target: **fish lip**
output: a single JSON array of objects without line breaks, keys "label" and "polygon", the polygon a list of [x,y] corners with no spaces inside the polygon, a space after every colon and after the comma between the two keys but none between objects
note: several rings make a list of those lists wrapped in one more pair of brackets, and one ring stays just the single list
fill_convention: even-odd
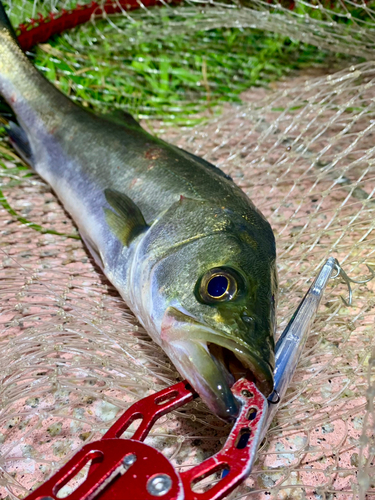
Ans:
[{"label": "fish lip", "polygon": [[220,418],[224,420],[233,420],[239,414],[239,402],[234,396],[230,388],[225,371],[215,361],[210,354],[207,348],[203,343],[189,340],[182,340],[178,339],[170,343],[167,350],[167,354],[171,357],[178,370],[184,378],[186,378],[200,396],[203,402]]},{"label": "fish lip", "polygon": [[[251,349],[240,337],[232,338],[225,332],[219,331],[199,321],[181,308],[169,307],[165,312],[162,323],[161,334],[162,345],[165,350],[173,359],[177,368],[183,376],[187,378],[190,383],[201,396],[205,403],[223,419],[223,400],[221,404],[221,408],[218,412],[217,405],[211,398],[220,397],[217,393],[210,396],[203,393],[208,391],[208,387],[204,388],[196,372],[197,368],[190,358],[190,363],[185,359],[189,352],[199,352],[206,356],[202,349],[206,350],[209,356],[207,344],[216,344],[234,353],[236,357],[244,366],[250,370],[260,391],[267,397],[273,392],[273,367],[258,354],[255,349]],[[215,376],[221,379],[220,385],[226,384],[224,393],[229,402],[230,384],[227,379],[224,383],[225,374],[220,375],[219,366]],[[235,417],[233,409],[231,417]],[[185,358],[181,362],[181,356]],[[211,362],[207,356],[207,362]],[[234,405],[232,401],[228,403]]]}]

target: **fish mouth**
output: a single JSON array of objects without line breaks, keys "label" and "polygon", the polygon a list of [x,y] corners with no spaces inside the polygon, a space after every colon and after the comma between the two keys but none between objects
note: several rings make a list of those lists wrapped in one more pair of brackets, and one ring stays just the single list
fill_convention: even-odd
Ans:
[{"label": "fish mouth", "polygon": [[231,387],[237,380],[244,377],[250,381],[254,381],[261,392],[267,397],[273,390],[273,368],[257,351],[241,339],[214,329],[198,321],[181,310],[170,306],[166,311],[162,323],[161,334],[162,346],[182,376],[186,378],[198,393],[207,406],[218,416],[225,420],[232,420],[238,415],[240,403],[232,394]]}]

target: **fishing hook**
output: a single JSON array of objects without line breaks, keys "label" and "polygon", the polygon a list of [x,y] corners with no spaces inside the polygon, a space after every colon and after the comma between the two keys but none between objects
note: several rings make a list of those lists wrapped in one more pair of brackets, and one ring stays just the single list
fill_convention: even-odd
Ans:
[{"label": "fishing hook", "polygon": [[367,283],[375,278],[375,272],[367,263],[366,265],[371,275],[370,277],[363,280],[355,280],[349,277],[343,269],[337,259],[335,259],[335,263],[337,272],[336,275],[332,276],[331,279],[334,279],[340,276],[348,287],[349,295],[348,301],[341,296],[340,296],[344,304],[348,307],[352,305],[352,289],[350,283],[361,284]]}]

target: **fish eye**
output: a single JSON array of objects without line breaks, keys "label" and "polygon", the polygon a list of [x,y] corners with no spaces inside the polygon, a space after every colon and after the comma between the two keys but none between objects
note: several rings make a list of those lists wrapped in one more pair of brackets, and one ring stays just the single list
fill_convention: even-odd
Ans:
[{"label": "fish eye", "polygon": [[198,298],[201,302],[213,304],[213,303],[229,301],[237,296],[239,285],[239,281],[234,270],[230,270],[225,268],[214,268],[207,272],[198,282]]},{"label": "fish eye", "polygon": [[230,282],[227,276],[223,275],[218,275],[211,277],[207,284],[206,290],[208,294],[211,298],[220,299],[226,294],[229,288]]}]

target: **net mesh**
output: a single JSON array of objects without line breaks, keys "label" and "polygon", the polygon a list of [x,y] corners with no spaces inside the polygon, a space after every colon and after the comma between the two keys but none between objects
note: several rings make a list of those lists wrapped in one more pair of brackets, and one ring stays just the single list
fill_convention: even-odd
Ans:
[{"label": "net mesh", "polygon": [[[197,2],[142,10],[85,25],[34,51],[35,61],[57,85],[83,104],[102,112],[122,108],[138,113],[150,130],[221,167],[240,185],[271,222],[277,239],[280,292],[278,323],[281,332],[325,259],[334,254],[350,276],[361,277],[369,273],[364,264],[375,266],[373,235],[374,220],[375,160],[375,64],[371,62],[373,33],[373,2],[289,2],[271,3],[242,1],[240,5]],[[25,167],[3,138],[1,143],[0,198],[1,205],[0,314],[0,499],[20,499],[58,469],[82,444],[99,438],[124,409],[140,398],[175,382],[179,376],[167,358],[151,341],[115,291],[91,261],[71,221],[48,187]],[[354,286],[354,307],[347,308],[339,296],[348,297],[346,288],[330,282],[294,380],[259,452],[251,477],[230,496],[234,499],[334,499],[371,498],[375,493],[374,444],[374,286],[373,282]],[[199,462],[221,448],[229,430],[197,401],[191,405],[160,420],[146,441],[164,452],[180,470]],[[307,53],[320,67],[285,78],[265,88],[248,88],[259,79],[264,83],[273,79],[277,57],[266,75],[268,58],[252,80],[251,69],[271,39],[290,70],[290,59]],[[12,2],[9,6],[14,24],[38,13],[73,6],[49,2]],[[280,35],[288,35],[319,48],[288,42]],[[244,55],[244,41],[259,41]],[[99,73],[102,83],[97,89],[89,86]],[[348,56],[330,55],[320,49],[332,49]],[[60,495],[65,497],[75,486],[70,483]],[[188,123],[201,122],[193,128],[180,128]],[[279,33],[265,36],[253,29]],[[223,81],[229,90],[223,98]],[[167,85],[178,81],[173,92]]]}]

